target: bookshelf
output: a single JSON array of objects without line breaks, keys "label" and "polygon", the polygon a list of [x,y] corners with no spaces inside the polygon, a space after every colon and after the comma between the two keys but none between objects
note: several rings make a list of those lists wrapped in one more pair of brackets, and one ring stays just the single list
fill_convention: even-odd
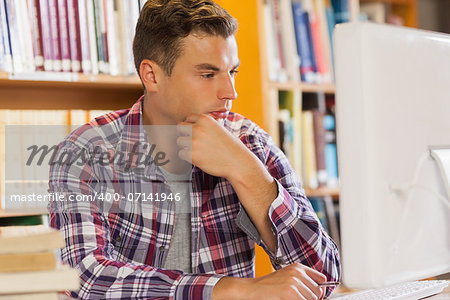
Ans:
[{"label": "bookshelf", "polygon": [[95,109],[119,109],[129,107],[135,102],[142,93],[142,86],[137,76],[83,75],[85,74],[67,74],[70,81],[53,80],[55,77],[42,80],[31,80],[24,77],[17,77],[17,79],[10,79],[10,75],[5,72],[0,72],[0,87],[2,91],[0,94],[0,109],[31,109],[35,110],[44,109],[84,109],[88,110]]}]

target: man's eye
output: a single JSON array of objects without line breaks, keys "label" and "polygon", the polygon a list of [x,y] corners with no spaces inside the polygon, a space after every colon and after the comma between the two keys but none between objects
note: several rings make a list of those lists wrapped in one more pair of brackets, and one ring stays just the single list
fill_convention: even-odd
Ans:
[{"label": "man's eye", "polygon": [[237,70],[234,70],[230,71],[230,73],[233,77],[237,77],[235,76],[240,72]]},{"label": "man's eye", "polygon": [[214,74],[213,73],[210,73],[206,74],[202,74],[201,76],[204,78],[210,78],[214,77]]}]

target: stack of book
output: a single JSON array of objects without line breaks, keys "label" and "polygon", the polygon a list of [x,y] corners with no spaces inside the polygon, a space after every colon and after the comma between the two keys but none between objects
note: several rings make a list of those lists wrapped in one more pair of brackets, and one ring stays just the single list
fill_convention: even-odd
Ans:
[{"label": "stack of book", "polygon": [[58,299],[58,291],[75,290],[79,289],[79,280],[77,271],[66,266],[62,266],[57,263],[57,250],[64,246],[64,242],[61,234],[59,231],[40,225],[35,226],[20,226],[0,227],[0,299],[43,299],[47,300],[54,299]]}]

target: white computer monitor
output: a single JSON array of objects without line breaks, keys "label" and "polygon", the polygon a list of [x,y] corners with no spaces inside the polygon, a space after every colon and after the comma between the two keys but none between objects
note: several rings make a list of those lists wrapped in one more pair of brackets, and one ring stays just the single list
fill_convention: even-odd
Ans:
[{"label": "white computer monitor", "polygon": [[343,283],[352,288],[366,288],[379,287],[405,281],[423,279],[450,271],[450,203],[448,191],[448,179],[443,174],[450,169],[449,150],[442,150],[440,163],[430,155],[429,146],[436,146],[448,149],[450,144],[450,35],[420,30],[364,22],[336,25],[334,36],[336,77],[336,108],[338,159],[340,183],[340,211],[343,275]]}]

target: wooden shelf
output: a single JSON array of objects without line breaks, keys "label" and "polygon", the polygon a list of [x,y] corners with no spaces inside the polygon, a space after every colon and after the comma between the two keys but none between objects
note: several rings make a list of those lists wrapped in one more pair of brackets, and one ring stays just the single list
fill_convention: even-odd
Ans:
[{"label": "wooden shelf", "polygon": [[361,3],[379,2],[381,2],[391,4],[408,5],[409,5],[416,0],[360,0]]},{"label": "wooden shelf", "polygon": [[[116,76],[100,75],[94,76],[81,74],[59,73],[53,73],[49,74],[43,72],[26,75],[15,76],[11,77],[8,73],[0,72],[0,87],[2,91],[0,94],[0,109],[110,109],[121,109],[131,107],[143,93],[143,89],[138,76]],[[57,80],[59,75],[63,80]]]},{"label": "wooden shelf", "polygon": [[0,218],[16,217],[29,216],[38,216],[43,214],[37,213],[31,213],[17,212],[11,213],[13,212],[6,212],[2,209],[0,209]]},{"label": "wooden shelf", "polygon": [[302,92],[306,92],[313,93],[322,92],[328,94],[334,94],[335,92],[335,88],[334,84],[312,84],[301,82],[302,83],[288,82],[284,83],[274,82],[269,82],[268,87],[273,89],[280,90],[301,90]]},{"label": "wooden shelf", "polygon": [[319,197],[330,196],[335,199],[337,199],[339,196],[339,188],[329,188],[325,187],[323,188],[313,189],[305,188],[305,193],[307,197]]}]

